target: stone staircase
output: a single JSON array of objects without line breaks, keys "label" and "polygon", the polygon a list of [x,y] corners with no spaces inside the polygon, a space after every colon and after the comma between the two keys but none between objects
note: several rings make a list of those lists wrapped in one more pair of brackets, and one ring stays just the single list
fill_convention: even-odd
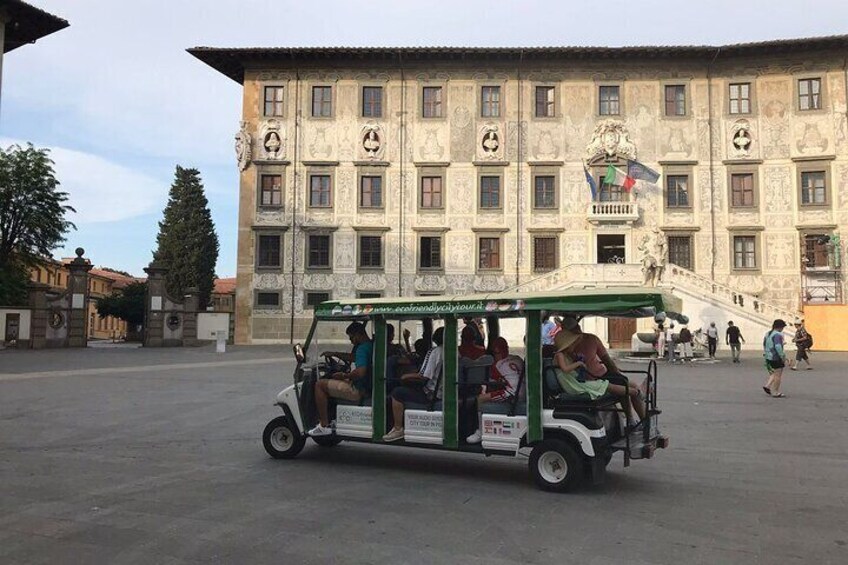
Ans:
[{"label": "stone staircase", "polygon": [[[660,286],[682,299],[684,313],[690,318],[693,329],[714,320],[722,329],[728,320],[733,320],[752,345],[758,345],[759,337],[770,328],[774,319],[783,318],[789,325],[786,329],[786,334],[793,335],[791,322],[801,313],[768,302],[748,293],[742,292],[670,263],[665,269]],[[640,264],[571,264],[508,289],[503,292],[531,292],[575,288],[596,288],[628,286],[641,287],[643,278]]]}]

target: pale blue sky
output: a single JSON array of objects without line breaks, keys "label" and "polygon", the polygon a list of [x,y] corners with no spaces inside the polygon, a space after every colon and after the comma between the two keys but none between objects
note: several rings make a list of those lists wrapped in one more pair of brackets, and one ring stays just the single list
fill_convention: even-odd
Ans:
[{"label": "pale blue sky", "polygon": [[79,230],[70,234],[67,250],[57,250],[56,256],[67,256],[79,245],[95,263],[138,273],[150,260],[159,221],[176,163],[201,170],[221,243],[217,272],[222,277],[235,274],[237,219],[237,173],[232,145],[241,110],[240,86],[184,52],[191,46],[481,46],[717,44],[848,33],[848,1],[818,0],[812,2],[728,1],[607,0],[603,2],[545,1],[375,1],[145,0],[134,2],[110,0],[27,0],[38,7],[69,20],[71,27],[9,54],[4,61],[0,143],[32,141],[36,146],[53,148],[59,177],[79,211],[72,218]]}]

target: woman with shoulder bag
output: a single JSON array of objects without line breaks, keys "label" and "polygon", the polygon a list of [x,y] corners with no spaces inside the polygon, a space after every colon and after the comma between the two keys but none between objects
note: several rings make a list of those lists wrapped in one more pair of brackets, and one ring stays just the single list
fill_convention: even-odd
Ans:
[{"label": "woman with shoulder bag", "polygon": [[785,398],[784,394],[780,392],[782,373],[785,366],[786,357],[784,349],[784,341],[782,331],[786,327],[786,323],[781,319],[776,319],[773,324],[772,329],[765,335],[763,343],[765,364],[769,375],[763,388],[764,392],[774,398]]}]

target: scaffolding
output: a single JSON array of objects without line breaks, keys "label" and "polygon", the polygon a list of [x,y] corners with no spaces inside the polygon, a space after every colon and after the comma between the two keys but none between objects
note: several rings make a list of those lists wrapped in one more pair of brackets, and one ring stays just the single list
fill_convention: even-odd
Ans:
[{"label": "scaffolding", "polygon": [[818,234],[806,234],[801,239],[801,304],[844,304],[842,273],[842,246],[838,235]]}]

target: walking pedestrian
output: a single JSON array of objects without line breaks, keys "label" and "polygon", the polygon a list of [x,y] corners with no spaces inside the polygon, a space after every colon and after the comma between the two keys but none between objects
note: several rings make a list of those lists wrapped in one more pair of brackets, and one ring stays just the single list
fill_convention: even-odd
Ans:
[{"label": "walking pedestrian", "polygon": [[784,398],[785,396],[780,390],[781,385],[782,373],[785,366],[786,355],[784,349],[784,341],[782,331],[786,327],[786,323],[781,319],[776,319],[773,323],[772,328],[764,337],[763,344],[765,364],[769,375],[763,389],[765,393],[774,398]]},{"label": "walking pedestrian", "polygon": [[708,353],[710,359],[715,359],[715,356],[717,348],[717,343],[718,331],[716,327],[715,322],[711,322],[709,327],[707,328],[706,333],[708,341]]},{"label": "walking pedestrian", "polygon": [[692,351],[692,345],[693,337],[691,332],[685,324],[679,334],[678,340],[682,345],[683,363],[691,363],[693,354]]},{"label": "walking pedestrian", "polygon": [[666,344],[665,339],[665,332],[664,325],[660,322],[657,329],[657,353],[658,359],[663,359],[665,356],[665,348]]},{"label": "walking pedestrian", "polygon": [[668,354],[668,363],[674,363],[675,359],[675,353],[676,345],[674,339],[674,330],[675,326],[673,322],[671,322],[665,332],[665,347]]},{"label": "walking pedestrian", "polygon": [[740,359],[741,343],[745,342],[740,330],[737,326],[734,325],[733,321],[729,321],[727,330],[726,331],[726,344],[730,346],[732,357],[732,363],[740,363]]},{"label": "walking pedestrian", "polygon": [[812,346],[813,342],[811,334],[805,328],[803,319],[796,319],[793,324],[795,328],[795,335],[792,340],[796,345],[796,354],[794,363],[790,365],[790,370],[797,370],[802,360],[807,364],[806,370],[813,370],[810,361],[809,351]]}]

